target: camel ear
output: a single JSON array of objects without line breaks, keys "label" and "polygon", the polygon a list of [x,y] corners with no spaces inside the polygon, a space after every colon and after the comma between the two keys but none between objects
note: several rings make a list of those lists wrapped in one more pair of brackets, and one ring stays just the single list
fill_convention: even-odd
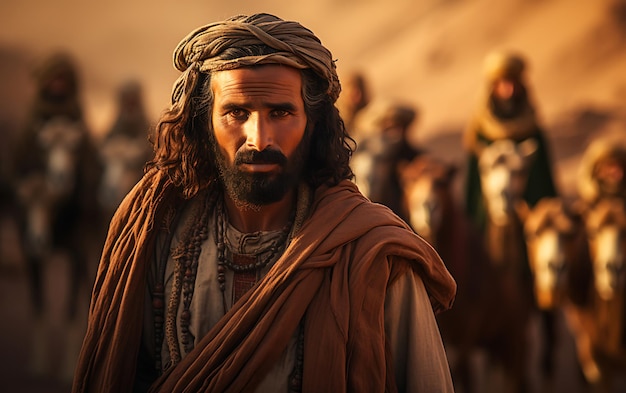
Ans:
[{"label": "camel ear", "polygon": [[529,138],[519,143],[518,148],[520,153],[525,157],[529,157],[535,154],[538,148],[538,143],[536,139],[534,138]]},{"label": "camel ear", "polygon": [[531,209],[527,202],[523,201],[524,200],[520,200],[515,203],[515,211],[516,211],[521,222],[524,223],[530,214]]}]

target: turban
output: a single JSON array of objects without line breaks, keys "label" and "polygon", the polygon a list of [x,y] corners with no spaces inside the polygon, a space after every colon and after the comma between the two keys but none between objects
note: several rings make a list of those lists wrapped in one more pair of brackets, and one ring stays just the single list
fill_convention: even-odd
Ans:
[{"label": "turban", "polygon": [[77,90],[78,78],[78,68],[72,56],[66,52],[55,52],[45,59],[39,66],[34,69],[34,76],[37,82],[41,87],[45,87],[51,80],[58,77],[62,77],[71,82],[71,88],[73,91]]},{"label": "turban", "polygon": [[[179,43],[174,52],[174,66],[183,73],[175,83],[172,95],[172,105],[184,104],[196,86],[199,73],[228,70],[249,66],[267,64],[281,64],[300,69],[311,69],[320,77],[328,82],[327,93],[333,103],[338,97],[341,89],[336,71],[336,67],[329,50],[323,46],[313,32],[296,22],[283,20],[270,14],[257,14],[250,16],[238,15],[221,22],[212,23],[198,28],[189,34]],[[234,59],[226,55],[228,48],[241,48],[257,45],[265,45],[274,49],[274,53],[258,56],[242,56]]]},{"label": "turban", "polygon": [[484,63],[484,70],[486,78],[491,82],[501,78],[507,78],[515,80],[520,80],[525,68],[525,61],[521,55],[515,53],[502,51],[494,51],[487,56]]}]

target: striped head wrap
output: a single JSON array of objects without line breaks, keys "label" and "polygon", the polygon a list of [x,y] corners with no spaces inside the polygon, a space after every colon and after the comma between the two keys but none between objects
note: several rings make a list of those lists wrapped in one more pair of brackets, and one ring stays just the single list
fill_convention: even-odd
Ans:
[{"label": "striped head wrap", "polygon": [[[220,22],[212,23],[198,28],[190,33],[179,43],[174,52],[174,66],[183,73],[174,84],[172,95],[172,106],[185,105],[196,86],[199,73],[207,73],[263,64],[281,64],[300,69],[311,69],[319,76],[328,82],[327,94],[334,103],[337,99],[341,89],[331,52],[323,46],[313,32],[296,22],[283,20],[273,15],[263,13],[249,16],[243,15],[235,16]],[[277,52],[261,56],[246,56],[233,59],[226,57],[227,49],[235,47],[241,48],[256,45],[267,45]]]}]

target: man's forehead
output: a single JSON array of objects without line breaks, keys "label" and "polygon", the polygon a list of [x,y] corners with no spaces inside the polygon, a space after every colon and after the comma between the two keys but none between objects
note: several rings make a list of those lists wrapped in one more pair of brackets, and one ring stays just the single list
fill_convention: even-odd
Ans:
[{"label": "man's forehead", "polygon": [[212,77],[211,87],[215,95],[241,96],[268,95],[300,95],[302,83],[302,77],[300,72],[294,68],[280,65],[262,65],[264,66],[245,67],[215,72]]}]

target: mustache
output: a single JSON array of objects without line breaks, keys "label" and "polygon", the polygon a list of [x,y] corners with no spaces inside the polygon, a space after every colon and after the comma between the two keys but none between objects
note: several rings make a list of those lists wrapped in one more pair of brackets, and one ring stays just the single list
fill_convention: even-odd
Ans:
[{"label": "mustache", "polygon": [[248,164],[276,164],[283,165],[287,163],[287,157],[279,151],[270,149],[267,149],[262,151],[252,150],[246,150],[238,151],[235,156],[234,163],[235,165]]}]

